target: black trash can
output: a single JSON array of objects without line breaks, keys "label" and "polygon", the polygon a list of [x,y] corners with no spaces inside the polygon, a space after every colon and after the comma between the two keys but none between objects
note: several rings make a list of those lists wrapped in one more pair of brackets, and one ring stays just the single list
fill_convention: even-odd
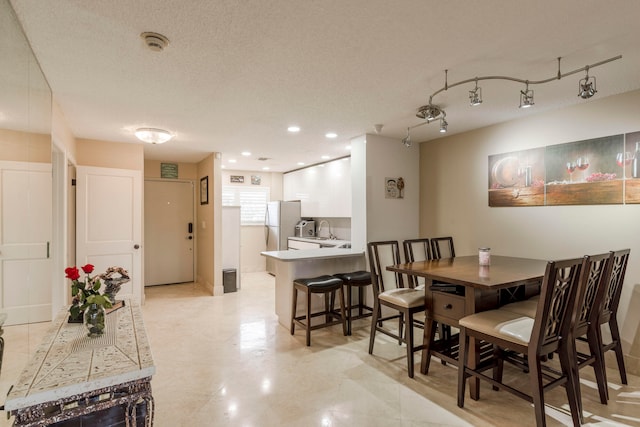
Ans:
[{"label": "black trash can", "polygon": [[236,292],[237,288],[236,269],[223,269],[223,283],[224,293]]}]

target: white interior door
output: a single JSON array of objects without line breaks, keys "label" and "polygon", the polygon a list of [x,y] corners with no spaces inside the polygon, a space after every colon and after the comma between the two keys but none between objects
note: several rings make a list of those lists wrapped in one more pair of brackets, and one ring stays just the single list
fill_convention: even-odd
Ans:
[{"label": "white interior door", "polygon": [[51,278],[51,261],[49,257],[52,228],[52,202],[51,198],[52,180],[52,164],[0,161],[0,216],[1,220],[0,235],[0,305],[8,315],[5,325],[11,325],[46,321],[51,320],[52,283]]},{"label": "white interior door", "polygon": [[140,171],[82,166],[78,166],[76,182],[76,260],[78,267],[89,263],[94,265],[96,273],[104,272],[110,266],[124,267],[129,273],[132,281],[122,286],[117,298],[130,297],[141,304],[143,296],[142,287],[143,280],[142,259],[142,177]]},{"label": "white interior door", "polygon": [[194,282],[194,242],[193,238],[194,224],[194,188],[192,182],[176,181],[145,180],[145,286],[176,283]]}]

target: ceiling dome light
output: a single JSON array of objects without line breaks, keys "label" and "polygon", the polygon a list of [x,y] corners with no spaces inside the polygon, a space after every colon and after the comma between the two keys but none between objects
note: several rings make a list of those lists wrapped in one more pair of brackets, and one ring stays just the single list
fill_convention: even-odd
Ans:
[{"label": "ceiling dome light", "polygon": [[290,126],[287,128],[288,132],[295,133],[300,131],[300,127],[298,126]]},{"label": "ceiling dome light", "polygon": [[241,155],[246,157],[251,156],[252,153],[248,151],[243,151],[241,154]]},{"label": "ceiling dome light", "polygon": [[337,137],[338,136],[337,134],[333,132],[330,132],[325,134],[325,137],[328,138],[332,139]]},{"label": "ceiling dome light", "polygon": [[147,143],[156,144],[161,144],[166,142],[173,138],[173,135],[169,132],[165,130],[153,128],[140,128],[135,131],[135,136],[140,140]]}]

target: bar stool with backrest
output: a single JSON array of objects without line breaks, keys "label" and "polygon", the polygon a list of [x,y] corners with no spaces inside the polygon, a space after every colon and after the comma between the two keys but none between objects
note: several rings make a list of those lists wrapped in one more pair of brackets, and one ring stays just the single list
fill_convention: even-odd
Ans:
[{"label": "bar stool with backrest", "polygon": [[[310,347],[310,331],[338,324],[342,324],[343,334],[347,335],[346,325],[345,306],[343,288],[343,282],[340,278],[329,275],[318,276],[320,277],[295,279],[293,283],[292,312],[290,334],[294,335],[296,324],[305,329],[306,333],[306,345]],[[316,313],[311,313],[311,308],[312,294],[324,294],[324,310]],[[305,314],[300,316],[296,316],[297,308],[298,291],[304,292],[306,299],[306,307]],[[339,297],[340,313],[336,313],[332,308],[333,295],[338,290]],[[326,317],[323,323],[312,325],[311,318],[324,315]]]},{"label": "bar stool with backrest", "polygon": [[[414,352],[422,349],[422,345],[414,347],[414,314],[425,311],[425,302],[424,291],[417,290],[405,287],[402,274],[387,271],[385,266],[401,264],[398,241],[380,241],[378,242],[370,242],[367,247],[374,293],[374,307],[370,333],[369,354],[373,353],[376,332],[380,332],[398,340],[399,344],[405,342],[407,350],[408,377],[414,378]],[[398,333],[384,327],[383,321],[399,318]],[[395,314],[383,317],[382,312],[383,306],[398,312]],[[406,322],[406,330],[403,335],[403,329]]]},{"label": "bar stool with backrest", "polygon": [[[345,305],[347,328],[347,335],[352,335],[352,321],[363,318],[372,316],[373,308],[365,304],[364,297],[364,287],[372,285],[371,274],[367,271],[355,271],[357,272],[343,273],[333,275],[343,280],[343,283],[346,289],[346,307]],[[356,287],[358,291],[358,301],[356,305],[352,304],[352,288]],[[353,317],[353,310],[358,309],[358,314]]]},{"label": "bar stool with backrest", "polygon": [[[463,317],[459,322],[460,330],[460,343],[458,381],[458,407],[464,407],[465,390],[467,377],[475,377],[491,383],[495,388],[503,389],[533,404],[537,426],[545,426],[544,392],[560,385],[565,385],[568,400],[574,425],[580,426],[580,412],[576,392],[577,384],[572,383],[577,376],[571,373],[575,368],[575,361],[569,358],[570,351],[564,348],[574,345],[574,338],[571,332],[577,309],[577,293],[585,278],[581,274],[589,257],[559,261],[550,261],[547,265],[542,284],[540,298],[535,318],[501,309],[490,310]],[[531,392],[528,394],[502,381],[503,371],[503,364],[505,360],[513,362],[519,359],[509,357],[513,353],[526,356],[526,365],[519,365],[527,368]],[[469,359],[470,337],[493,345],[494,350],[491,358],[471,363]],[[555,373],[543,369],[543,361],[547,360],[548,355],[558,351],[561,370]],[[483,372],[493,368],[493,377],[489,376]]]}]

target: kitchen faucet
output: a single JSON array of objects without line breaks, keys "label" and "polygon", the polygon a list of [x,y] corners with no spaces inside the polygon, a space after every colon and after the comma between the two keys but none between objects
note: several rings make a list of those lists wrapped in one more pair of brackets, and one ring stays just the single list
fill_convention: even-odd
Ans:
[{"label": "kitchen faucet", "polygon": [[319,223],[317,231],[317,236],[320,237],[322,236],[320,234],[323,224],[327,224],[326,225],[329,230],[329,233],[328,238],[332,240],[334,240],[337,238],[331,232],[331,228],[329,222],[326,220],[321,220]]}]

